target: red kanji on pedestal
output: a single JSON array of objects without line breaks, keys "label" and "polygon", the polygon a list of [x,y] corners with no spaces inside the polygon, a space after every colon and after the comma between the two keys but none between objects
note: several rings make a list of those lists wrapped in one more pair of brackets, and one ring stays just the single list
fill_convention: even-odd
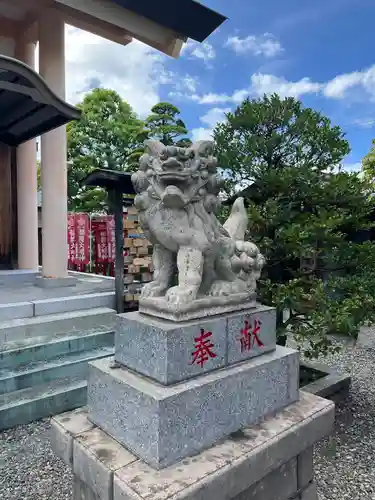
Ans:
[{"label": "red kanji on pedestal", "polygon": [[191,364],[198,364],[203,368],[204,364],[211,358],[215,358],[216,354],[211,350],[214,346],[210,338],[212,336],[212,332],[208,331],[207,333],[203,328],[200,330],[201,336],[194,338],[195,342],[195,350],[192,354],[193,359]]},{"label": "red kanji on pedestal", "polygon": [[260,340],[259,335],[261,327],[261,323],[259,319],[254,319],[254,324],[252,328],[251,324],[249,320],[245,320],[245,326],[241,330],[241,336],[237,337],[240,342],[241,348],[241,352],[250,351],[252,347],[254,347],[255,341],[259,347],[263,347],[264,345],[262,341]]}]

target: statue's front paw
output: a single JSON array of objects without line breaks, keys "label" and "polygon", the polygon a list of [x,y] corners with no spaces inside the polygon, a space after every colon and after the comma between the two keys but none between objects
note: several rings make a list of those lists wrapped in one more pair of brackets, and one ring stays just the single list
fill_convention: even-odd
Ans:
[{"label": "statue's front paw", "polygon": [[166,288],[156,282],[151,282],[146,284],[145,284],[142,289],[141,296],[142,298],[155,297],[159,297],[164,295],[166,290]]},{"label": "statue's front paw", "polygon": [[176,286],[169,289],[166,295],[166,298],[169,304],[178,307],[191,303],[195,300],[198,291],[194,288]]}]

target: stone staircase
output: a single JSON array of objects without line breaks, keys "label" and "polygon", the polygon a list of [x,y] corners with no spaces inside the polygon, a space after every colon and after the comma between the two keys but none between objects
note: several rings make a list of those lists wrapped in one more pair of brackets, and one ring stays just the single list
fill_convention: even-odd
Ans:
[{"label": "stone staircase", "polygon": [[112,355],[114,351],[114,327],[117,313],[111,308],[114,300],[113,293],[101,293],[54,298],[25,303],[4,304],[0,306],[0,430],[26,423],[85,405],[86,399],[88,362],[97,359]]}]

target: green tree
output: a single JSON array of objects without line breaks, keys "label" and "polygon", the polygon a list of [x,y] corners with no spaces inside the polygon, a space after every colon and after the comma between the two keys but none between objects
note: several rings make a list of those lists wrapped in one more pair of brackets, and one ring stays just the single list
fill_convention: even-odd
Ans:
[{"label": "green tree", "polygon": [[281,99],[276,95],[255,100],[245,100],[234,112],[228,114],[226,122],[218,125],[214,131],[218,159],[229,193],[233,194],[244,185],[248,185],[250,227],[249,235],[260,247],[267,259],[266,267],[259,285],[260,301],[277,307],[277,327],[279,343],[285,343],[288,335],[292,335],[310,357],[331,349],[330,333],[339,333],[356,336],[361,325],[375,317],[375,246],[370,242],[356,242],[359,230],[366,230],[369,226],[369,215],[374,207],[366,195],[366,184],[357,175],[337,170],[337,166],[349,152],[349,145],[339,127],[331,125],[330,120],[293,98]]},{"label": "green tree", "polygon": [[165,145],[174,145],[182,147],[186,147],[190,145],[191,141],[190,139],[181,137],[187,134],[188,132],[184,122],[178,117],[180,114],[180,110],[172,104],[165,102],[161,102],[152,107],[151,113],[146,120],[146,128],[149,137],[160,141]]},{"label": "green tree", "polygon": [[74,210],[90,211],[95,210],[102,210],[106,205],[106,198],[103,191],[97,189],[81,188],[81,181],[92,171],[98,169],[125,170],[131,169],[132,163],[127,160],[132,151],[138,147],[145,137],[144,128],[144,123],[138,119],[129,104],[125,101],[113,90],[98,88],[87,94],[78,106],[83,111],[81,120],[70,123],[67,128],[68,152],[68,193],[69,209]]},{"label": "green tree", "polygon": [[363,158],[362,163],[362,170],[366,178],[374,188],[375,178],[375,138],[372,142],[372,145],[370,150],[368,154]]}]

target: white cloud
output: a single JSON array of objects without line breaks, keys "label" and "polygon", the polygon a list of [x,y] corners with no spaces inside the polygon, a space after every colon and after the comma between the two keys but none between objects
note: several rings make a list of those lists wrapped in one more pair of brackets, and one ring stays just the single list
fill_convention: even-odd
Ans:
[{"label": "white cloud", "polygon": [[375,101],[375,64],[367,69],[339,75],[335,77],[327,82],[313,82],[310,78],[306,77],[293,82],[273,75],[261,74],[254,74],[251,78],[252,84],[250,92],[258,96],[275,92],[284,97],[289,96],[293,96],[298,98],[305,94],[320,93],[328,98],[337,99],[342,99],[348,97],[349,91],[355,89],[359,90],[361,99],[365,99],[370,98],[370,100]]},{"label": "white cloud", "polygon": [[213,140],[213,135],[212,137],[213,130],[202,127],[192,129],[191,133],[192,137],[192,141],[194,142],[202,140]]},{"label": "white cloud", "polygon": [[214,59],[216,56],[216,52],[214,48],[211,44],[207,42],[199,43],[190,39],[183,47],[181,51],[182,55],[186,55],[191,58],[197,58],[207,62]]},{"label": "white cloud", "polygon": [[349,172],[360,172],[362,169],[362,164],[361,162],[357,162],[355,163],[345,163],[342,165],[342,169]]},{"label": "white cloud", "polygon": [[359,71],[347,74],[339,75],[327,83],[324,90],[324,96],[332,98],[344,98],[345,93],[348,89],[352,88],[361,83],[362,79],[362,75]]},{"label": "white cloud", "polygon": [[353,120],[353,124],[363,128],[372,128],[375,124],[375,118],[360,118]]},{"label": "white cloud", "polygon": [[231,111],[231,108],[220,108],[217,107],[210,109],[207,113],[200,118],[200,120],[203,124],[207,125],[211,128],[214,128],[216,124],[224,120],[225,119],[225,115]]},{"label": "white cloud", "polygon": [[200,104],[218,104],[231,103],[238,104],[242,102],[249,94],[249,90],[242,89],[234,91],[231,95],[226,94],[208,93],[201,96],[194,94],[189,97]]},{"label": "white cloud", "polygon": [[349,73],[339,75],[327,83],[323,94],[327,97],[340,99],[346,97],[349,90],[357,87],[366,92],[370,96],[371,100],[375,100],[375,65],[374,65],[362,71],[356,71]]},{"label": "white cloud", "polygon": [[283,78],[272,75],[259,73],[251,76],[251,93],[257,96],[262,96],[265,94],[270,94],[275,93],[279,94],[282,98],[287,97],[294,97],[298,98],[305,94],[313,93],[317,93],[322,89],[323,85],[319,83],[312,82],[309,78],[306,77],[294,82],[289,81]]},{"label": "white cloud", "polygon": [[172,88],[168,93],[168,97],[172,99],[183,100],[188,99],[195,100],[196,93],[199,81],[198,77],[193,76],[188,74],[183,77],[180,75],[175,75],[173,83]]},{"label": "white cloud", "polygon": [[66,41],[67,101],[75,103],[81,100],[90,87],[99,86],[116,90],[134,108],[136,112],[143,116],[149,112],[151,107],[159,101],[159,90],[161,85],[173,82],[173,74],[166,70],[164,64],[165,57],[141,42],[135,41],[125,47],[72,27],[68,27]]},{"label": "white cloud", "polygon": [[224,103],[228,102],[232,100],[231,96],[224,94],[209,93],[202,96],[199,96],[195,94],[191,96],[192,100],[198,101],[201,104],[215,104]]},{"label": "white cloud", "polygon": [[197,77],[193,77],[189,75],[186,75],[182,80],[183,87],[187,90],[195,93],[197,90],[198,79]]},{"label": "white cloud", "polygon": [[211,109],[204,115],[200,117],[200,121],[207,126],[206,128],[202,127],[199,127],[192,130],[192,138],[193,142],[200,140],[213,140],[213,130],[218,123],[222,122],[225,118],[225,114],[231,111],[231,108],[220,108],[216,107]]},{"label": "white cloud", "polygon": [[191,53],[191,55],[197,58],[202,59],[206,61],[207,60],[213,59],[216,57],[216,53],[212,45],[206,42],[202,44],[197,46]]},{"label": "white cloud", "polygon": [[294,82],[272,75],[258,73],[252,75],[250,86],[246,89],[240,89],[235,91],[231,94],[222,94],[210,93],[200,96],[196,94],[189,97],[200,104],[225,104],[225,103],[240,104],[247,96],[257,97],[261,97],[265,94],[278,93],[282,98],[294,96],[298,98],[305,94],[318,93],[323,89],[324,85],[319,83],[315,83],[306,77]]},{"label": "white cloud", "polygon": [[274,57],[279,54],[284,50],[279,41],[270,33],[265,33],[262,35],[256,36],[250,35],[245,38],[241,38],[237,36],[229,37],[223,46],[230,48],[240,55],[245,54],[250,54],[258,56],[264,56],[269,58]]}]

